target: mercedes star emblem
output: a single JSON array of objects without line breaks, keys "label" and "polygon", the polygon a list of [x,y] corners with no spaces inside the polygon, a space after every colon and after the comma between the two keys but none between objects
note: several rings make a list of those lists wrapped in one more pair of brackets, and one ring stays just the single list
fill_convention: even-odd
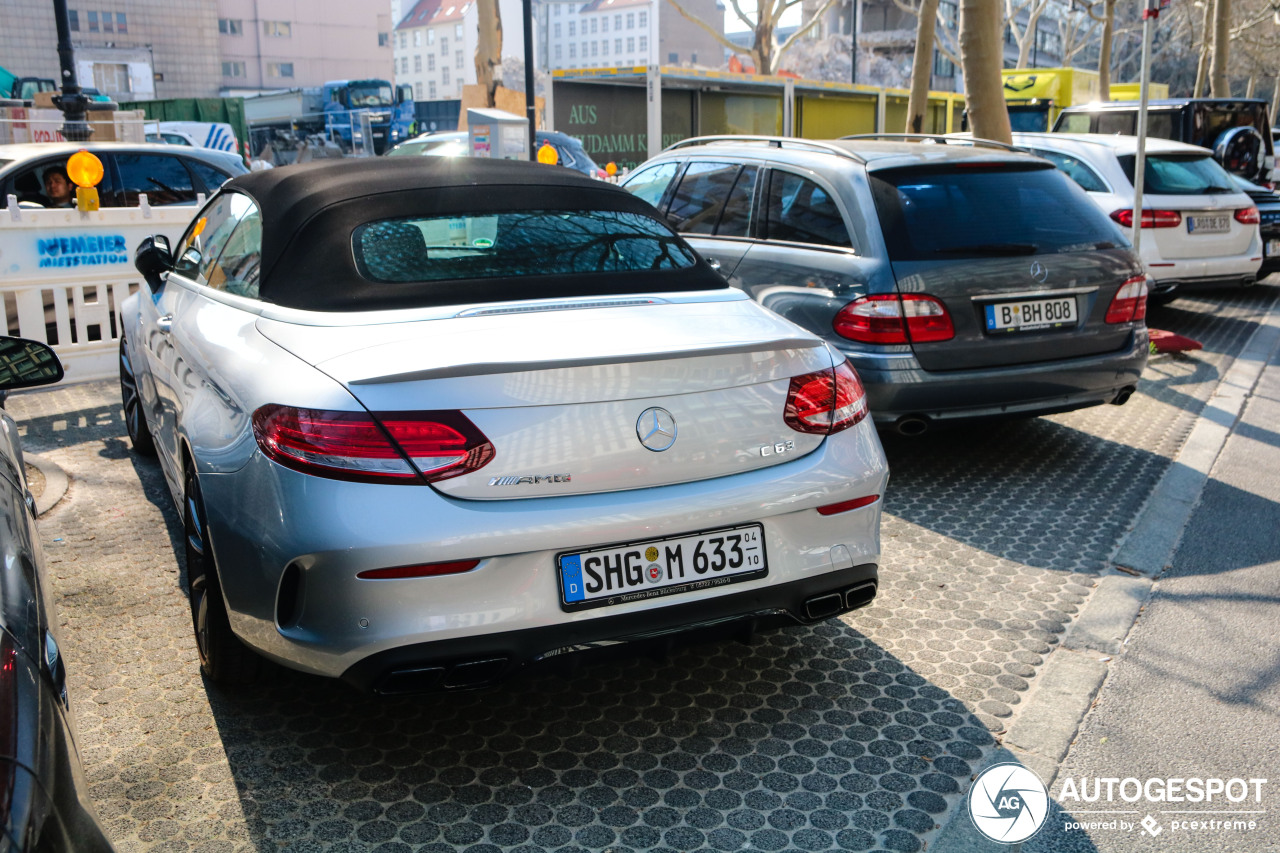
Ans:
[{"label": "mercedes star emblem", "polygon": [[1038,261],[1032,263],[1030,270],[1031,277],[1040,283],[1044,283],[1047,279],[1048,275],[1048,270]]},{"label": "mercedes star emblem", "polygon": [[667,450],[674,444],[677,434],[675,419],[667,410],[657,407],[652,407],[642,412],[637,421],[636,429],[638,438],[643,446],[652,451],[659,452]]}]

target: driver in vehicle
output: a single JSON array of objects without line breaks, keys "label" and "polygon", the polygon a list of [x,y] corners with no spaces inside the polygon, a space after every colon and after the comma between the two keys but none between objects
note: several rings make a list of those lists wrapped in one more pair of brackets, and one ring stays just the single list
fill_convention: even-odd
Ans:
[{"label": "driver in vehicle", "polygon": [[46,197],[49,201],[46,207],[61,208],[68,208],[74,206],[74,186],[69,178],[64,165],[54,165],[45,169],[42,178]]}]

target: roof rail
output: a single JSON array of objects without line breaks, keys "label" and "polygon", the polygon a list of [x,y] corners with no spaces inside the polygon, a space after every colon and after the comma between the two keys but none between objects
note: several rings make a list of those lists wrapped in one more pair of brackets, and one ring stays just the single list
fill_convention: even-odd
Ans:
[{"label": "roof rail", "polygon": [[669,151],[679,148],[710,143],[765,143],[770,147],[804,149],[833,154],[862,163],[866,162],[865,158],[845,148],[825,142],[790,137],[759,135],[711,135],[686,139],[673,144],[662,150]]},{"label": "roof rail", "polygon": [[906,141],[913,140],[926,141],[941,144],[956,144],[995,148],[1010,151],[1022,152],[1015,146],[990,140],[967,137],[951,137],[935,134],[880,133],[850,135],[841,137],[842,140],[871,140],[880,139],[892,141]]}]

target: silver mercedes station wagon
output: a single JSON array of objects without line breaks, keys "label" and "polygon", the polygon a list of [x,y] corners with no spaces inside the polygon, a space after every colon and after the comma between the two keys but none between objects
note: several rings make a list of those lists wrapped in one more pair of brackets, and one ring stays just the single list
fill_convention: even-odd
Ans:
[{"label": "silver mercedes station wagon", "polygon": [[210,199],[174,248],[160,236],[143,242],[136,259],[148,287],[125,302],[119,373],[129,435],[137,453],[156,453],[183,522],[190,602],[203,671],[216,683],[242,684],[257,676],[263,658],[383,694],[487,686],[542,658],[713,627],[738,630],[813,623],[865,605],[876,595],[881,500],[889,474],[857,374],[829,346],[730,287],[645,202],[615,187],[554,167],[456,157],[306,164],[237,177]]}]

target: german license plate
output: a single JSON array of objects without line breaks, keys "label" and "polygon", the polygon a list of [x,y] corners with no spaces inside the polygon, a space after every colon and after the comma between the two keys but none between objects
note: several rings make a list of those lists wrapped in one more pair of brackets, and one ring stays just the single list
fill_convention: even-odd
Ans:
[{"label": "german license plate", "polygon": [[1200,215],[1187,217],[1187,227],[1188,233],[1202,233],[1206,234],[1225,233],[1229,231],[1231,216],[1226,214]]},{"label": "german license plate", "polygon": [[558,555],[562,610],[573,611],[645,600],[694,590],[710,588],[763,577],[767,574],[763,529],[760,523],[708,532],[608,547]]},{"label": "german license plate", "polygon": [[1280,239],[1271,239],[1266,241],[1265,248],[1265,256],[1272,257],[1280,256]]},{"label": "german license plate", "polygon": [[1077,306],[1075,297],[1057,298],[988,304],[985,309],[987,331],[997,333],[1052,329],[1075,325],[1077,320]]}]

